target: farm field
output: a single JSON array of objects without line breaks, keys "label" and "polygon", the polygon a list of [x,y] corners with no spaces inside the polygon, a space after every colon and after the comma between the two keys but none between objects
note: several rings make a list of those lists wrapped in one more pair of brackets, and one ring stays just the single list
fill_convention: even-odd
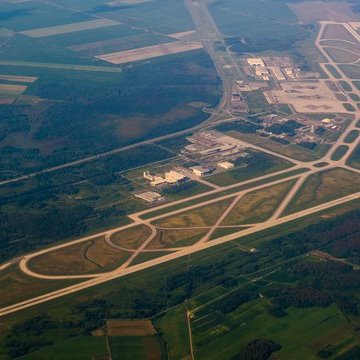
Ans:
[{"label": "farm field", "polygon": [[0,287],[5,294],[0,301],[0,360],[22,359],[155,360],[352,360],[360,356],[359,232],[360,180],[359,140],[360,128],[360,7],[355,0],[326,1],[304,0],[48,0],[0,0],[0,249]]},{"label": "farm field", "polygon": [[71,358],[75,353],[78,360],[88,360],[92,358],[100,358],[108,356],[108,352],[106,347],[106,343],[104,337],[96,336],[92,337],[88,336],[77,336],[77,337],[63,341],[30,354],[23,356],[19,357],[19,359],[26,360],[35,360],[40,358],[46,360],[61,360],[65,358]]},{"label": "farm field", "polygon": [[162,349],[159,340],[156,336],[148,337],[135,337],[131,336],[121,337],[113,337],[109,337],[110,350],[112,359],[117,360],[159,360],[163,359],[162,354]]},{"label": "farm field", "polygon": [[96,58],[109,62],[113,64],[121,64],[143,60],[185,52],[197,50],[203,48],[202,43],[198,42],[186,43],[174,42],[169,43],[165,43],[160,45],[156,45],[148,47],[106,54],[96,56]]},{"label": "farm field", "polygon": [[34,37],[36,38],[40,37],[44,37],[81,31],[100,28],[103,27],[118,25],[118,22],[106,19],[97,19],[99,20],[94,20],[63,25],[49,27],[29,30],[20,32],[22,34],[30,37]]},{"label": "farm field", "polygon": [[[270,338],[274,341],[281,344],[282,348],[277,355],[279,359],[288,359],[290,355],[292,359],[316,359],[316,350],[320,351],[323,346],[328,344],[344,346],[349,342],[352,346],[356,343],[350,326],[345,318],[335,306],[325,309],[294,309],[288,310],[288,315],[281,319],[276,319],[264,311],[266,301],[256,301],[255,303],[243,306],[231,318],[213,315],[211,319],[207,317],[207,325],[203,326],[204,320],[194,318],[193,327],[196,353],[199,359],[227,359],[234,354],[249,341],[255,337]],[[342,329],[340,338],[338,335],[340,327]],[[300,338],[299,333],[303,334]],[[217,334],[222,336],[213,336]]]}]

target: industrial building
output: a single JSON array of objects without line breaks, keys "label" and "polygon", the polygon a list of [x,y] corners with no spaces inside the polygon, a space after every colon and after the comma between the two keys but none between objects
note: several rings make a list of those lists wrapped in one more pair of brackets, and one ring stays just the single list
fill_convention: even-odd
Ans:
[{"label": "industrial building", "polygon": [[245,147],[233,143],[227,142],[223,140],[224,138],[221,133],[214,131],[203,131],[186,138],[191,144],[184,147],[183,153],[187,153],[192,155],[195,157],[207,157],[208,162],[211,162],[213,160],[214,163],[219,162],[219,160],[226,160],[226,158],[235,158],[247,155],[244,151]]},{"label": "industrial building", "polygon": [[164,198],[161,194],[151,191],[145,191],[147,192],[138,193],[134,195],[137,198],[139,198],[149,203],[159,202],[160,201],[164,200]]},{"label": "industrial building", "polygon": [[163,185],[166,183],[166,180],[163,178],[159,176],[153,175],[151,175],[149,171],[147,171],[143,173],[144,180],[145,179],[149,181],[150,181],[150,185],[154,186],[154,187],[158,186]]},{"label": "industrial building", "polygon": [[154,186],[154,187],[168,184],[169,185],[173,185],[183,181],[186,180],[186,176],[178,172],[171,170],[172,171],[165,172],[164,177],[159,176],[157,175],[153,175],[148,171],[144,172],[143,175],[144,179],[148,180],[150,183],[150,185]]},{"label": "industrial building", "polygon": [[186,178],[187,177],[178,172],[172,170],[168,172],[166,172],[164,176],[167,183],[170,184],[176,184],[185,180]]},{"label": "industrial building", "polygon": [[207,175],[211,173],[213,171],[209,168],[208,168],[201,166],[193,166],[195,167],[190,167],[190,169],[195,175],[200,177],[201,176]]},{"label": "industrial building", "polygon": [[267,81],[273,78],[279,81],[290,80],[294,80],[300,77],[300,70],[295,68],[290,58],[286,57],[266,57],[262,58],[246,58],[246,67],[248,67],[250,71],[248,73],[253,76],[259,79]]},{"label": "industrial building", "polygon": [[250,66],[254,66],[257,67],[257,66],[261,67],[265,67],[265,64],[262,58],[247,58],[247,62]]},{"label": "industrial building", "polygon": [[228,161],[223,161],[225,162],[221,162],[217,163],[217,166],[227,170],[230,169],[234,168],[234,164]]}]

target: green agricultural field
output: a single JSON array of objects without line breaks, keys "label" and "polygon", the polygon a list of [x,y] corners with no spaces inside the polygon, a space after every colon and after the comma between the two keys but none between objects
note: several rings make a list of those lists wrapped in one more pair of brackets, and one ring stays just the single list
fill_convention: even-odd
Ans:
[{"label": "green agricultural field", "polygon": [[92,16],[85,14],[72,11],[64,7],[57,7],[56,4],[32,1],[30,1],[25,4],[10,2],[2,2],[0,6],[0,10],[2,14],[1,19],[2,28],[4,27],[14,31],[23,31],[43,27],[67,24],[83,21],[93,20]]},{"label": "green agricultural field", "polygon": [[[285,1],[272,1],[263,2],[260,0],[246,0],[241,2],[234,0],[226,0],[221,2],[217,2],[210,4],[209,9],[222,32],[228,36],[234,37],[229,39],[229,44],[232,45],[232,50],[243,52],[255,52],[267,50],[290,50],[296,41],[303,40],[307,38],[310,34],[303,27],[298,25],[296,17],[289,9]],[[240,42],[239,36],[246,42]],[[253,27],[255,21],[257,26]]]},{"label": "green agricultural field", "polygon": [[[266,338],[281,344],[282,348],[277,354],[277,359],[292,359],[296,360],[309,359],[317,359],[316,353],[329,344],[340,349],[349,348],[356,343],[351,326],[341,312],[334,306],[326,308],[296,309],[288,309],[288,316],[278,319],[264,312],[267,300],[258,300],[251,304],[246,304],[230,316],[223,317],[214,315],[207,317],[203,320],[192,320],[194,334],[195,352],[198,359],[228,359],[235,355],[248,342],[256,338]],[[202,326],[205,321],[206,325]]]},{"label": "green agricultural field", "polygon": [[145,337],[135,336],[117,337],[119,336],[109,336],[109,341],[111,356],[112,360],[161,360],[165,358],[162,355],[162,348],[158,337],[154,336]]},{"label": "green agricultural field", "polygon": [[36,360],[40,359],[45,360],[56,360],[71,359],[75,358],[79,360],[90,360],[96,358],[106,358],[109,354],[106,345],[105,338],[101,336],[97,336],[91,337],[87,336],[77,336],[77,337],[63,341],[32,353],[18,358],[22,360]]},{"label": "green agricultural field", "polygon": [[177,307],[173,310],[168,312],[155,321],[155,324],[162,336],[164,342],[167,350],[168,359],[173,360],[184,359],[190,355],[190,343],[187,320],[186,313],[186,304],[181,306]]},{"label": "green agricultural field", "polygon": [[[155,0],[136,4],[135,6],[124,6],[117,8],[108,7],[108,12],[106,7],[98,9],[100,14],[110,19],[116,20],[133,26],[138,26],[148,30],[165,34],[169,34],[183,31],[192,30],[194,27],[190,16],[186,9],[184,2],[176,0]],[[98,8],[94,7],[94,12],[96,12]]]}]

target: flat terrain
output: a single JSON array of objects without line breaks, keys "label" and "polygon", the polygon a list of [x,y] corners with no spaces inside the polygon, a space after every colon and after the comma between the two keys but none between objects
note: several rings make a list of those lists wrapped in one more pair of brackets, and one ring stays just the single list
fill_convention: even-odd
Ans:
[{"label": "flat terrain", "polygon": [[100,19],[94,20],[89,21],[70,24],[56,26],[43,28],[29,30],[21,32],[24,35],[31,37],[37,38],[50,36],[69,33],[86,30],[95,29],[103,27],[118,25],[119,23],[115,21],[106,19]]},{"label": "flat terrain", "polygon": [[297,82],[293,83],[288,82],[281,84],[282,90],[273,91],[268,95],[272,102],[278,103],[276,102],[292,105],[298,113],[345,113],[346,111],[342,103],[337,100],[333,92],[328,88],[324,82],[310,83],[301,83]]},{"label": "flat terrain", "polygon": [[[350,7],[331,2],[317,2],[312,15],[308,2],[293,4],[294,13],[284,0],[225,0],[220,2],[165,0],[105,3],[100,0],[56,0],[44,3],[10,2],[0,5],[5,31],[0,31],[2,75],[0,81],[6,92],[13,86],[25,87],[20,94],[3,94],[0,115],[0,217],[1,225],[0,284],[5,293],[1,307],[0,359],[19,358],[66,358],[78,352],[85,358],[124,360],[234,359],[269,349],[274,359],[356,358],[358,342],[359,266],[358,252],[360,181],[359,158],[360,91],[358,66],[360,38],[358,22]],[[241,115],[232,105],[234,84],[246,84],[250,77],[243,66],[245,54],[289,57],[299,69],[299,80],[267,81],[268,91],[263,96],[264,81],[240,96],[246,104]],[[271,122],[279,116],[319,125],[309,131],[320,138],[318,146],[307,143],[302,146],[255,131],[263,117]],[[217,139],[233,149],[243,148],[247,155],[226,158],[236,166],[229,172],[219,168],[220,154],[191,154],[183,149],[197,131],[215,135]],[[199,177],[188,171],[189,181],[175,187],[153,188],[141,175],[145,171],[162,174],[171,168],[186,172],[193,165],[213,166],[215,175]],[[135,199],[134,194],[150,189],[161,193],[166,199],[151,204]],[[327,129],[332,121],[340,124]]]},{"label": "flat terrain", "polygon": [[147,47],[124,51],[116,52],[108,54],[99,55],[95,58],[109,62],[113,64],[121,64],[148,59],[174,54],[190,51],[201,49],[203,47],[202,43],[198,42],[187,43],[177,42],[173,42],[165,44],[157,45]]}]

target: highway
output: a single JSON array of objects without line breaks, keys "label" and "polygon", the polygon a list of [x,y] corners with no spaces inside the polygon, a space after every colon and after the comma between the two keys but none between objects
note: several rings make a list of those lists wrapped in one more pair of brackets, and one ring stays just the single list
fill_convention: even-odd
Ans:
[{"label": "highway", "polygon": [[[128,216],[133,222],[127,225],[118,227],[96,234],[51,247],[25,255],[20,259],[20,269],[29,276],[46,279],[56,280],[61,279],[83,279],[83,282],[11,305],[0,309],[0,317],[67,295],[140,271],[228,242],[238,239],[332,208],[360,198],[360,191],[283,217],[284,212],[305,181],[310,175],[336,168],[341,168],[355,172],[359,175],[360,171],[349,167],[346,162],[351,153],[359,143],[359,139],[351,144],[344,143],[346,136],[355,129],[360,116],[357,112],[349,126],[334,143],[330,151],[321,159],[310,162],[299,161],[247,143],[236,139],[231,140],[238,144],[242,144],[267,153],[280,157],[293,163],[293,167],[253,179],[222,187],[219,186],[207,192],[138,212]],[[121,230],[125,230],[142,224],[150,227],[151,233],[137,249],[121,249],[127,251],[131,254],[128,260],[115,270],[99,274],[60,275],[56,276],[36,273],[28,266],[31,260],[41,255],[102,236],[104,236],[109,246],[118,247],[111,240],[111,235]],[[207,234],[193,245],[180,248],[164,249],[164,252],[170,252],[158,258],[141,263],[133,265],[134,261],[139,254],[150,251],[147,247],[156,236],[157,230],[154,221],[230,198],[234,198],[224,212],[219,216],[214,225],[207,227]],[[245,194],[290,180],[295,180],[294,184],[287,194],[282,200],[269,219],[261,223],[241,225],[236,232],[210,240],[211,235],[220,228],[223,221]],[[215,40],[219,40],[212,23],[209,30],[199,29],[203,35],[206,48],[212,50],[210,35],[215,33]],[[316,44],[327,60],[327,64],[331,64],[337,68],[339,67],[328,57],[321,44],[321,39],[326,23],[322,22],[319,34],[316,40]],[[345,144],[350,148],[342,159],[334,161],[332,157],[338,146]],[[277,175],[281,175],[304,168],[306,171],[270,181],[264,184],[255,184],[259,181],[269,179]],[[148,220],[141,217],[179,204],[185,204],[184,207],[152,216]],[[222,194],[222,192],[253,183],[255,186],[240,189],[231,194]],[[197,10],[189,8],[196,24],[201,17]],[[227,105],[227,94],[225,94],[219,108],[225,110]],[[206,7],[203,1],[192,2],[186,1],[188,7],[194,3],[200,3],[199,8]],[[321,64],[331,81],[339,81],[326,71],[325,64]],[[201,200],[202,197],[219,194],[219,197],[208,200]],[[315,165],[321,162],[327,162],[325,166],[320,168]],[[185,203],[194,200],[200,200],[191,205],[187,205]],[[342,79],[348,79],[339,69]],[[211,15],[206,11],[205,18]],[[0,270],[9,265],[3,264]],[[250,227],[244,229],[245,225]],[[355,102],[351,101],[355,106]]]}]

